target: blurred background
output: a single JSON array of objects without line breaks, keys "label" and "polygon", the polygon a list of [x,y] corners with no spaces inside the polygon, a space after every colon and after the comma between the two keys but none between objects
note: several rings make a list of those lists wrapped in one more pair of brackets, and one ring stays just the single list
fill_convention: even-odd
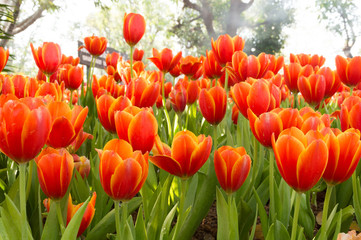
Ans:
[{"label": "blurred background", "polygon": [[[351,57],[361,54],[361,0],[355,0],[173,0],[79,0],[75,1],[67,0],[0,0],[0,46],[8,48],[13,56],[8,60],[14,72],[34,76],[37,72],[37,68],[32,57],[30,46],[31,41],[36,48],[46,41],[51,41],[59,44],[63,53],[68,56],[78,57],[78,41],[83,41],[84,37],[93,35],[107,37],[109,46],[125,53],[129,52],[128,46],[124,41],[122,33],[124,13],[134,12],[144,15],[147,24],[145,35],[136,47],[145,50],[145,58],[152,56],[152,48],[161,49],[167,47],[175,51],[183,51],[183,56],[190,55],[198,56],[205,55],[206,49],[211,49],[211,38],[216,39],[220,34],[238,35],[246,40],[245,53],[256,55],[262,52],[285,56],[286,63],[291,52],[295,54],[302,53],[323,55],[326,59],[325,65],[334,68],[336,55]],[[151,66],[147,59],[145,63]]]}]

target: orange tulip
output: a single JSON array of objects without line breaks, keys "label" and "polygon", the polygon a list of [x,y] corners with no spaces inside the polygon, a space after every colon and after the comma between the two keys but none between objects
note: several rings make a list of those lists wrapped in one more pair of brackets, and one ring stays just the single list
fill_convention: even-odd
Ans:
[{"label": "orange tulip", "polygon": [[12,76],[5,76],[2,83],[3,83],[2,88],[2,94],[10,94],[8,93],[14,94],[19,98],[24,98],[25,94],[25,86],[26,84],[29,80],[29,78],[22,75],[14,75]]},{"label": "orange tulip", "polygon": [[325,96],[323,97],[327,98],[332,97],[337,91],[340,87],[341,86],[341,82],[339,77],[336,71],[332,71],[329,67],[322,67],[315,73],[324,76],[326,85],[325,92]]},{"label": "orange tulip", "polygon": [[67,191],[72,178],[74,165],[73,158],[64,148],[56,149],[49,147],[43,149],[37,158],[35,158],[40,186],[46,196],[50,198],[55,200],[63,198]]},{"label": "orange tulip", "polygon": [[173,57],[173,54],[171,49],[165,48],[160,52],[157,50],[153,48],[153,57],[149,58],[148,59],[154,63],[158,69],[164,73],[166,73],[170,71],[177,65],[180,60],[182,56],[182,52],[180,52]]},{"label": "orange tulip", "polygon": [[62,56],[61,64],[71,64],[73,66],[77,66],[79,64],[80,60],[80,58],[79,57],[75,58],[71,56],[65,56],[63,53]]},{"label": "orange tulip", "polygon": [[42,46],[37,49],[34,49],[33,45],[31,42],[30,44],[33,56],[36,64],[41,71],[45,74],[49,76],[57,71],[58,68],[61,63],[62,56],[60,47],[58,44],[51,42],[44,42]]},{"label": "orange tulip", "polygon": [[109,93],[112,97],[117,98],[120,96],[124,95],[125,89],[124,85],[118,85],[115,80],[113,76],[108,76],[104,75],[99,79],[97,79],[95,75],[93,75],[92,90],[92,91],[94,98],[98,98],[103,95]]},{"label": "orange tulip", "polygon": [[119,138],[124,140],[130,143],[134,150],[140,150],[143,154],[152,149],[158,129],[158,124],[153,114],[149,110],[145,109],[140,109],[134,106],[125,108],[123,111],[117,111],[115,114],[115,124],[117,133]]},{"label": "orange tulip", "polygon": [[250,127],[254,136],[260,143],[266,147],[271,147],[272,145],[271,137],[272,137],[273,133],[276,140],[278,136],[283,129],[283,124],[281,119],[276,113],[272,112],[267,112],[263,113],[258,117],[253,113],[251,109],[248,109],[248,116]]},{"label": "orange tulip", "polygon": [[84,142],[88,139],[92,140],[93,139],[93,135],[90,134],[83,131],[83,127],[79,132],[77,136],[71,144],[68,149],[70,153],[76,153],[77,151]]},{"label": "orange tulip", "polygon": [[142,15],[134,13],[128,13],[130,14],[125,13],[124,18],[123,29],[123,33],[125,40],[130,47],[131,45],[131,47],[135,45],[140,41],[143,36],[145,32],[146,25],[144,17]]},{"label": "orange tulip", "polygon": [[284,64],[284,58],[283,56],[275,57],[275,56],[270,54],[266,54],[266,57],[269,61],[270,62],[268,67],[268,71],[270,71],[274,73],[275,74],[277,74]]},{"label": "orange tulip", "polygon": [[356,168],[358,164],[359,160],[361,156],[361,148],[360,133],[358,130],[351,128],[344,132],[340,133],[336,136],[331,130],[326,136],[326,143],[329,150],[329,156],[327,166],[325,171],[322,177],[328,185],[336,185],[345,181],[352,175]]},{"label": "orange tulip", "polygon": [[87,178],[90,172],[90,163],[89,159],[88,159],[84,156],[80,156],[80,157],[76,154],[72,154],[72,155],[74,162],[74,166],[76,170],[77,170],[83,179]]},{"label": "orange tulip", "polygon": [[244,39],[238,36],[236,36],[232,38],[227,34],[225,35],[220,35],[216,41],[214,41],[212,37],[211,41],[212,49],[214,53],[214,56],[217,62],[223,67],[225,66],[227,62],[232,62],[232,56],[234,52],[243,50],[245,43]]},{"label": "orange tulip", "polygon": [[9,56],[9,52],[8,48],[5,52],[5,49],[2,47],[0,47],[0,72],[4,69],[7,63]]},{"label": "orange tulip", "polygon": [[72,143],[75,139],[82,128],[86,118],[88,111],[88,107],[83,108],[82,106],[78,105],[74,106],[74,108],[70,109],[69,105],[64,102],[52,102],[48,104],[48,108],[52,118],[52,128],[48,139],[47,144],[48,145],[55,148],[61,148],[66,147]]},{"label": "orange tulip", "polygon": [[201,76],[193,77],[194,76],[195,76],[199,70],[202,70],[202,58],[198,58],[191,56],[187,56],[182,58],[181,58],[179,62],[179,67],[181,72],[188,77],[194,79],[196,79]]},{"label": "orange tulip", "polygon": [[116,99],[109,95],[106,94],[101,96],[101,97],[96,99],[97,112],[99,120],[103,127],[108,131],[112,133],[116,133],[116,129],[115,120],[114,116],[116,111],[121,111],[127,107],[132,105],[130,101],[127,97],[121,96]]},{"label": "orange tulip", "polygon": [[107,39],[104,37],[100,37],[96,36],[92,35],[94,36],[84,38],[84,42],[85,46],[81,46],[79,49],[83,48],[85,47],[88,52],[92,55],[96,57],[103,54],[105,51],[107,47]]},{"label": "orange tulip", "polygon": [[343,83],[349,87],[354,87],[361,82],[361,73],[359,69],[361,68],[361,56],[357,56],[352,58],[353,59],[346,59],[339,55],[337,55],[335,60],[336,64],[337,72],[342,82]]},{"label": "orange tulip", "polygon": [[197,138],[191,131],[185,130],[177,133],[174,137],[172,144],[171,152],[171,156],[163,154],[156,154],[152,157],[150,157],[150,161],[157,166],[173,175],[177,176],[183,179],[186,179],[194,175],[203,165],[207,160],[210,154],[212,146],[212,139],[210,136],[206,137],[203,135],[199,135]]},{"label": "orange tulip", "polygon": [[247,113],[248,106],[247,101],[247,97],[249,93],[251,88],[251,84],[247,82],[241,82],[239,83],[234,85],[230,90],[230,94],[237,107],[244,117],[248,118]]},{"label": "orange tulip", "polygon": [[119,54],[120,53],[114,52],[107,54],[106,57],[106,64],[107,66],[111,66],[115,68],[116,69],[117,67],[118,59],[121,58]]},{"label": "orange tulip", "polygon": [[141,50],[137,48],[134,48],[133,56],[133,60],[136,61],[142,61],[144,54],[144,50]]},{"label": "orange tulip", "polygon": [[181,113],[185,110],[187,103],[188,95],[187,91],[184,87],[183,85],[178,85],[170,92],[169,97],[170,101],[172,105],[172,107],[176,113]]},{"label": "orange tulip", "polygon": [[144,107],[151,107],[155,104],[160,93],[160,84],[157,82],[151,82],[141,77],[140,78],[132,79],[128,85],[128,89],[127,90],[126,95],[131,101],[133,105],[141,108]]},{"label": "orange tulip", "polygon": [[249,156],[243,147],[233,148],[229,146],[223,146],[215,151],[214,156],[214,162],[216,175],[219,182],[222,188],[228,193],[232,193],[238,190],[242,186],[248,175],[250,171],[251,165],[251,160]]},{"label": "orange tulip", "polygon": [[187,92],[187,105],[190,105],[197,101],[197,100],[199,96],[200,89],[196,81],[189,80],[188,77],[183,78],[185,79],[179,79],[176,85],[176,88],[178,88],[181,84]]},{"label": "orange tulip", "polygon": [[285,129],[293,127],[301,128],[303,123],[303,119],[299,113],[298,109],[289,108],[281,109],[278,108],[271,111],[277,113],[277,115],[281,118],[283,127],[283,129]]},{"label": "orange tulip", "polygon": [[341,105],[340,119],[342,132],[350,128],[355,128],[361,131],[361,117],[360,113],[361,109],[361,98],[356,96],[350,96],[345,99]]},{"label": "orange tulip", "polygon": [[51,115],[41,100],[37,98],[24,98],[20,100],[7,100],[0,109],[0,148],[3,153],[13,160],[19,163],[24,163],[29,161],[36,157],[36,155],[40,152],[47,140],[51,129]]},{"label": "orange tulip", "polygon": [[54,101],[62,101],[63,94],[63,90],[64,83],[60,83],[62,84],[60,86],[56,81],[55,83],[49,82],[42,82],[38,87],[38,88],[35,93],[35,97],[42,97],[51,99]]},{"label": "orange tulip", "polygon": [[204,77],[213,79],[215,78],[219,78],[221,75],[222,77],[222,68],[216,60],[215,57],[213,50],[208,51],[207,49],[206,51],[206,57],[204,61],[203,60]]},{"label": "orange tulip", "polygon": [[232,59],[232,64],[233,68],[241,81],[245,81],[248,77],[257,78],[262,78],[267,71],[270,63],[265,53],[260,53],[257,57],[253,55],[247,56],[244,52],[240,51],[238,51],[233,54]]},{"label": "orange tulip", "polygon": [[297,54],[295,55],[291,53],[290,56],[290,62],[293,63],[300,63],[302,67],[303,66],[310,65],[314,68],[320,67],[324,64],[326,59],[322,56],[307,54]]},{"label": "orange tulip", "polygon": [[139,191],[143,185],[148,175],[148,152],[144,155],[139,151],[134,152],[130,144],[123,140],[119,139],[114,139],[105,144],[103,151],[99,151],[100,164],[99,165],[99,171],[100,181],[106,194],[114,200],[127,201],[133,198]]},{"label": "orange tulip", "polygon": [[300,91],[303,97],[307,103],[313,106],[318,106],[316,105],[320,104],[324,97],[326,88],[326,83],[325,79],[323,75],[315,74],[313,74],[308,77],[300,76],[297,83],[299,91]]},{"label": "orange tulip", "polygon": [[297,84],[299,75],[302,69],[302,66],[298,63],[291,63],[288,65],[284,65],[283,69],[284,71],[284,77],[285,83],[291,92],[296,93],[298,92],[298,86]]},{"label": "orange tulip", "polygon": [[179,67],[179,61],[178,64],[176,64],[174,68],[170,71],[168,72],[175,78],[176,78],[180,76],[182,74]]},{"label": "orange tulip", "polygon": [[200,110],[203,116],[210,124],[215,125],[219,124],[223,119],[225,115],[227,107],[227,95],[225,91],[222,87],[216,86],[217,87],[212,87],[210,90],[202,89],[199,96],[199,104]]},{"label": "orange tulip", "polygon": [[288,185],[299,192],[305,192],[312,188],[321,178],[326,168],[328,157],[328,151],[327,146],[323,139],[317,139],[309,137],[296,127],[292,127],[281,132],[276,142],[274,137],[272,137],[272,144],[278,168],[281,175]]},{"label": "orange tulip", "polygon": [[65,83],[65,87],[71,90],[75,90],[78,89],[83,81],[84,72],[82,67],[73,66],[69,64],[63,64],[60,70],[59,79],[60,81]]}]

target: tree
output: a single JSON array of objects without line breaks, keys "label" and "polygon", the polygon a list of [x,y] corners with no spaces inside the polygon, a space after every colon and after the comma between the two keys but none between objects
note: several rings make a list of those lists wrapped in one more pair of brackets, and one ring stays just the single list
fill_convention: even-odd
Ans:
[{"label": "tree", "polygon": [[[58,7],[54,4],[54,0],[33,0],[33,5],[35,9],[31,13],[25,14],[26,10],[29,10],[29,8],[23,6],[30,3],[22,0],[5,0],[3,6],[1,6],[2,10],[7,15],[2,18],[1,33],[4,36],[12,36],[17,34],[25,30],[37,20],[42,17],[43,12],[49,10],[54,10]],[[0,41],[0,46],[4,46],[8,43],[9,39],[3,37]],[[4,6],[7,6],[6,9]]]},{"label": "tree", "polygon": [[204,48],[209,48],[211,38],[216,38],[218,35],[226,33],[233,36],[242,32],[242,36],[251,40],[246,43],[246,48],[247,52],[258,53],[264,51],[270,53],[279,52],[283,45],[285,37],[282,33],[283,28],[290,25],[293,21],[293,11],[290,0],[278,0],[266,1],[268,0],[257,1],[249,0],[248,2],[240,0],[223,1],[209,0],[199,0],[197,1],[183,0],[183,8],[184,12],[177,21],[177,23],[171,30],[179,39],[181,43],[189,48],[196,48],[204,53]]},{"label": "tree", "polygon": [[354,45],[356,41],[357,37],[356,29],[360,24],[360,17],[356,14],[360,11],[353,0],[316,0],[316,6],[319,11],[319,20],[326,23],[327,29],[343,37],[345,41],[343,51],[346,57],[352,57],[351,49]]}]

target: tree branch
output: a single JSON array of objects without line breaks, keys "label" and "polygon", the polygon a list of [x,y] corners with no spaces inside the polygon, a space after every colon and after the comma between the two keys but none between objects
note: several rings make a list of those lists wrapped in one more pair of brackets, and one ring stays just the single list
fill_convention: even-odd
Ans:
[{"label": "tree branch", "polygon": [[21,32],[23,31],[36,21],[38,19],[42,17],[42,13],[45,9],[44,10],[41,6],[37,11],[33,13],[33,14],[22,21],[16,24],[15,23],[15,27],[12,33],[12,34],[16,34]]}]

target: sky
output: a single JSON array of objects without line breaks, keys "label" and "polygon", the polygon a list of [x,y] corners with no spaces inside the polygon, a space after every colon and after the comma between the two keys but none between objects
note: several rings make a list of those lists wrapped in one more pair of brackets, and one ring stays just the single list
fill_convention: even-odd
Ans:
[{"label": "sky", "polygon": [[[19,46],[24,46],[24,51],[30,51],[30,38],[35,47],[40,46],[43,41],[52,41],[57,43],[61,46],[62,52],[66,55],[77,56],[77,49],[78,47],[77,40],[81,40],[85,37],[96,33],[88,33],[84,36],[85,29],[80,27],[79,29],[71,30],[75,22],[80,26],[85,26],[88,16],[99,10],[94,5],[92,0],[82,0],[72,1],[68,0],[62,1],[56,0],[55,3],[60,5],[61,9],[53,13],[45,13],[43,17],[23,32],[16,35],[15,40]],[[313,6],[314,0],[295,0],[296,7],[295,24],[290,28],[285,30],[288,35],[282,54],[285,58],[287,63],[290,53],[299,53],[316,54],[324,56],[326,60],[325,66],[335,68],[334,58],[339,54],[342,55],[343,40],[338,36],[326,30],[325,25],[318,22],[316,13]],[[361,55],[361,36],[359,38],[352,50],[354,55]],[[22,61],[26,64],[34,64],[27,61]]]}]

